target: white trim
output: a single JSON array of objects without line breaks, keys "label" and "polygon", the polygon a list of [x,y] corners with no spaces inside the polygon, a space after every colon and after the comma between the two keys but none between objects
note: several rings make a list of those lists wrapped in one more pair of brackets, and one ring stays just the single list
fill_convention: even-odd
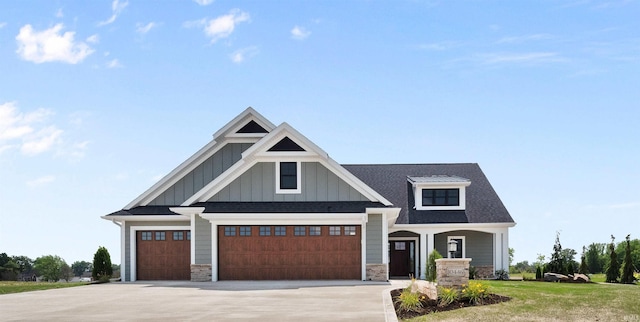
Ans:
[{"label": "white trim", "polygon": [[361,225],[367,217],[367,213],[201,213],[201,217],[208,220],[213,224],[218,225],[238,225],[242,224],[255,226],[264,225],[357,225]]},{"label": "white trim", "polygon": [[462,250],[462,258],[466,258],[466,236],[447,236],[447,246],[446,244],[447,250],[447,258],[450,258],[450,253],[448,249],[448,244],[451,240],[456,239],[461,239],[462,241],[462,246],[461,244]]},{"label": "white trim", "polygon": [[[276,161],[275,164],[275,194],[301,194],[301,187],[302,167],[300,161]],[[280,173],[280,164],[283,162],[289,162],[293,163],[295,162],[296,166],[296,189],[284,189],[280,188],[280,182],[281,178]]]},{"label": "white trim", "polygon": [[[386,246],[387,250],[388,248],[388,254],[390,252],[390,248],[389,243],[393,241],[414,241],[414,274],[417,274],[419,271],[419,262],[422,260],[419,255],[420,253],[419,249],[420,251],[419,243],[420,245],[419,237],[388,237],[388,242]],[[389,268],[388,272],[390,275],[390,265]],[[424,275],[420,278],[424,279]],[[417,278],[419,277],[417,276],[413,276]]]},{"label": "white trim", "polygon": [[361,227],[361,279],[362,281],[366,281],[366,262],[367,264],[366,247],[367,243],[366,242],[366,225],[368,221],[368,216],[367,216],[362,220]]},{"label": "white trim", "polygon": [[[435,183],[424,184],[426,183],[414,184],[413,188],[415,196],[415,203],[414,208],[417,210],[466,210],[466,188],[464,188],[470,184],[470,182],[465,183],[461,183],[457,184],[451,183],[441,183],[433,184]],[[422,197],[423,189],[458,189],[459,193],[458,199],[458,206],[426,206],[422,205]]]},{"label": "white trim", "polygon": [[435,234],[457,230],[472,230],[490,233],[503,232],[503,229],[513,227],[517,224],[512,222],[513,223],[459,223],[451,224],[453,223],[445,224],[396,224],[390,228],[390,233],[394,232],[404,230],[416,233],[419,233],[423,231],[431,234]]},{"label": "white trim", "polygon": [[116,215],[117,216],[106,215],[108,216],[101,216],[101,218],[106,220],[125,221],[134,221],[138,222],[143,221],[186,221],[190,220],[190,216],[178,215],[124,215],[120,216]]},{"label": "white trim", "polygon": [[[137,231],[144,230],[152,231],[165,230],[190,230],[190,226],[130,226],[130,233],[129,237],[130,241],[130,250],[129,248],[130,256],[130,281],[136,281],[136,275],[137,271],[136,268],[137,260],[136,251],[137,235]],[[191,234],[193,238],[193,230]]]},{"label": "white trim", "polygon": [[218,241],[218,225],[212,222],[211,223],[211,229],[212,229],[211,233],[212,237],[211,257],[212,267],[211,265],[212,275],[212,282],[214,282],[218,280],[218,246],[219,248]]},{"label": "white trim", "polygon": [[264,136],[263,134],[257,133],[254,134],[252,133],[245,134],[241,133],[235,133],[242,127],[252,120],[264,128],[268,131],[272,131],[276,126],[263,116],[252,108],[253,107],[249,107],[241,113],[216,132],[213,134],[214,139],[222,136],[227,137],[260,136]]},{"label": "white trim", "polygon": [[126,278],[126,226],[125,221],[123,221],[122,220],[120,229],[121,237],[121,256],[120,271],[121,281],[125,282]]}]

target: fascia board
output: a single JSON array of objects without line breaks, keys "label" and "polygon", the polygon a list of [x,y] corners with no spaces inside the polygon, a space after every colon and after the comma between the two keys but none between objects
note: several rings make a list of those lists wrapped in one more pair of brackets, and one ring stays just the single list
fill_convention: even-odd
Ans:
[{"label": "fascia board", "polygon": [[306,152],[288,152],[292,154],[305,155],[303,154],[311,155],[315,154],[324,157],[328,157],[327,153],[308,139],[303,135],[285,122],[281,124],[270,133],[264,137],[258,142],[244,152],[242,157],[251,155],[258,156],[276,155],[283,152],[268,152],[269,147],[270,148],[286,136],[290,137],[293,141],[297,141],[300,146],[306,150]]},{"label": "fascia board", "polygon": [[144,221],[189,221],[191,217],[182,215],[127,215],[123,216],[101,216],[101,218],[106,220],[113,221],[113,220],[122,222],[127,221],[137,221],[135,222]]},{"label": "fascia board", "polygon": [[394,231],[402,230],[423,229],[428,229],[441,231],[445,231],[465,229],[473,229],[477,230],[488,229],[497,229],[510,228],[515,226],[517,224],[514,222],[504,222],[500,223],[453,223],[431,224],[396,224],[392,227]]},{"label": "fascia board", "polygon": [[225,136],[229,133],[236,133],[231,130],[233,130],[240,127],[244,125],[245,121],[251,119],[255,121],[260,125],[264,127],[266,130],[271,131],[277,127],[263,116],[251,107],[248,108],[229,122],[219,130],[213,134],[214,139]]},{"label": "fascia board", "polygon": [[204,213],[199,215],[217,225],[240,224],[261,225],[293,225],[297,224],[312,225],[347,224],[360,225],[367,220],[367,213]]}]

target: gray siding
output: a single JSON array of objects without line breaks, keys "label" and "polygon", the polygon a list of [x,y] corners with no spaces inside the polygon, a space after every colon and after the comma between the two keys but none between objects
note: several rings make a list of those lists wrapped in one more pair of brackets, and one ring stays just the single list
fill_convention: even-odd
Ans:
[{"label": "gray siding", "polygon": [[199,216],[196,216],[195,223],[195,232],[192,237],[195,242],[195,264],[211,264],[212,262],[211,253],[212,255],[212,238],[211,223],[207,220]]},{"label": "gray siding", "polygon": [[453,231],[445,233],[436,234],[434,238],[435,246],[437,250],[443,257],[447,257],[447,236],[465,236],[465,243],[466,249],[465,253],[466,257],[472,259],[471,264],[475,266],[493,265],[493,234],[474,231],[468,231]]},{"label": "gray siding", "polygon": [[380,264],[383,262],[382,257],[383,257],[382,236],[383,222],[381,214],[370,214],[368,217],[368,221],[366,225],[366,264]]},{"label": "gray siding", "polygon": [[125,263],[123,264],[125,268],[125,272],[124,281],[131,281],[131,255],[130,250],[131,242],[131,238],[135,238],[135,236],[131,236],[131,226],[156,226],[160,229],[161,226],[185,226],[185,230],[190,230],[190,221],[171,222],[159,221],[146,221],[144,222],[125,222]]},{"label": "gray siding", "polygon": [[302,162],[301,167],[301,194],[276,194],[275,162],[258,163],[212,197],[209,201],[231,201],[254,202],[289,201],[367,201],[368,199],[321,164],[316,162]]},{"label": "gray siding", "polygon": [[253,144],[247,143],[230,143],[225,146],[190,172],[160,195],[148,204],[151,205],[179,205],[216,178],[239,160],[241,159],[241,154]]}]

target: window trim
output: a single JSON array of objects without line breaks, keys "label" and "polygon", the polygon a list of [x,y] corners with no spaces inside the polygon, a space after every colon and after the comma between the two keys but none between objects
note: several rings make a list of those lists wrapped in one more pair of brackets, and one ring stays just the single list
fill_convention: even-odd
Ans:
[{"label": "window trim", "polygon": [[448,243],[453,239],[461,239],[462,241],[462,258],[466,258],[466,243],[465,236],[447,236],[447,243],[446,247],[447,251],[447,256],[444,258],[448,258],[449,256],[448,247]]},{"label": "window trim", "polygon": [[[439,185],[431,184],[420,184],[414,186],[414,206],[416,210],[466,210],[466,188],[469,184],[437,184]],[[444,205],[424,206],[422,203],[422,193],[424,189],[446,190],[453,189],[458,189],[458,206],[442,206]]]},{"label": "window trim", "polygon": [[[460,206],[460,188],[421,188],[422,192],[421,193],[421,202],[423,207],[456,207]],[[431,196],[434,200],[433,199],[434,203],[430,205],[425,205],[424,200],[425,202],[425,190],[431,191]],[[437,195],[436,197],[437,191],[444,191],[445,204],[436,204]],[[448,202],[454,197],[450,195],[450,191],[457,191],[456,202],[455,204]]]},{"label": "window trim", "polygon": [[[276,161],[275,164],[276,194],[301,194],[301,170],[302,166],[300,161]],[[280,163],[296,163],[296,189],[281,189],[280,186],[281,177],[280,170]]]}]

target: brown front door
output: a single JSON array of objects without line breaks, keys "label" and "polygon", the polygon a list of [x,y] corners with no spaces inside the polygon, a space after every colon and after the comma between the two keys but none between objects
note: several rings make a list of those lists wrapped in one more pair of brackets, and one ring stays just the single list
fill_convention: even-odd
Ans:
[{"label": "brown front door", "polygon": [[411,252],[413,244],[413,241],[389,241],[390,271],[390,276],[401,277],[409,277],[413,270],[411,266]]},{"label": "brown front door", "polygon": [[137,231],[136,242],[136,280],[190,280],[190,236],[188,231]]},{"label": "brown front door", "polygon": [[218,230],[219,250],[219,280],[297,280],[320,279],[361,279],[361,235],[360,226],[339,226],[219,226]]}]

